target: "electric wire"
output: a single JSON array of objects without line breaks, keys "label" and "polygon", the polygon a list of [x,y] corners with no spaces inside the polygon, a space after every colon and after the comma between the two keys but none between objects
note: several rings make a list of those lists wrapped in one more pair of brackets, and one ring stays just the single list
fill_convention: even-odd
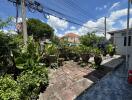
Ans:
[{"label": "electric wire", "polygon": [[[71,19],[76,19],[60,12],[47,7],[45,7],[45,8],[49,10],[49,11],[44,10],[44,7],[43,8],[42,4],[39,4],[41,3],[34,1],[36,2],[32,2],[28,0],[26,0],[26,5],[28,9],[29,7],[29,11],[31,11],[31,9],[38,11],[38,12],[43,13],[43,15],[47,14],[45,15],[51,15],[56,17],[62,20],[64,20],[70,23],[78,25],[83,27],[86,28],[90,29],[93,28],[100,29],[95,31],[101,32],[103,31],[100,31],[105,29],[101,29],[100,27],[89,27],[83,24],[81,24],[82,22],[79,23],[71,20],[69,20],[70,19],[73,18]],[[37,7],[41,6],[41,8],[40,9]],[[50,12],[51,10],[52,12],[53,13]],[[68,19],[68,16],[70,18]],[[9,1],[11,0],[7,0]]]}]

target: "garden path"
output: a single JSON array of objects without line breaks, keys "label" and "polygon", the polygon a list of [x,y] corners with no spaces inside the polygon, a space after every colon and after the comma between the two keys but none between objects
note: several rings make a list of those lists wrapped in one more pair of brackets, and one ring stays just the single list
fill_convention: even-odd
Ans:
[{"label": "garden path", "polygon": [[104,77],[96,84],[92,87],[93,88],[88,89],[75,99],[76,100],[132,100],[132,85],[128,84],[127,81],[127,68],[125,68],[125,64],[120,65],[116,70],[114,70],[109,74],[108,74]]}]

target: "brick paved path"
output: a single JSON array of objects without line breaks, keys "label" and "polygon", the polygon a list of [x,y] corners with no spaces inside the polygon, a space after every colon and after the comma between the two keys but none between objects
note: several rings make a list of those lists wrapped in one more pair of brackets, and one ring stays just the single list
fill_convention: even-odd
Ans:
[{"label": "brick paved path", "polygon": [[79,96],[74,100],[132,100],[132,85],[128,84],[127,81],[127,69],[125,68],[125,64],[122,64],[119,68],[113,71],[109,74],[107,75],[91,88],[86,91]]},{"label": "brick paved path", "polygon": [[49,85],[44,93],[40,95],[40,99],[38,100],[72,100],[76,97],[86,89],[94,83],[92,81],[88,79],[83,77],[84,76],[92,72],[93,70],[94,72],[94,69],[86,67],[84,68],[82,68],[79,66],[74,62],[70,61],[71,62],[67,62],[63,67],[61,67],[55,71],[52,70],[51,74],[49,75],[50,79]]}]

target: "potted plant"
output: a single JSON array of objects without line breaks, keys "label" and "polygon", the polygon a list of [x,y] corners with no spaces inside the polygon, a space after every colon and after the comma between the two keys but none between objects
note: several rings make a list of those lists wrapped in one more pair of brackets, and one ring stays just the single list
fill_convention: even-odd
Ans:
[{"label": "potted plant", "polygon": [[88,62],[90,58],[90,54],[91,52],[89,47],[82,45],[81,45],[79,49],[80,49],[80,55],[82,59],[82,61],[87,63]]},{"label": "potted plant", "polygon": [[76,63],[77,62],[80,60],[79,47],[80,46],[74,46],[76,47],[72,47],[73,59]]},{"label": "potted plant", "polygon": [[107,45],[107,51],[112,58],[115,53],[115,49],[113,45],[112,44],[108,44],[110,45]]},{"label": "potted plant", "polygon": [[45,55],[44,55],[47,59],[50,64],[53,63],[57,62],[57,58],[58,50],[56,45],[52,44],[46,44],[45,47]]},{"label": "potted plant", "polygon": [[65,61],[69,60],[68,56],[68,52],[69,52],[68,46],[64,45],[60,45],[59,50],[59,58],[64,58],[64,62]]},{"label": "potted plant", "polygon": [[98,48],[96,48],[93,50],[95,55],[94,58],[95,65],[100,66],[102,61],[101,52]]}]

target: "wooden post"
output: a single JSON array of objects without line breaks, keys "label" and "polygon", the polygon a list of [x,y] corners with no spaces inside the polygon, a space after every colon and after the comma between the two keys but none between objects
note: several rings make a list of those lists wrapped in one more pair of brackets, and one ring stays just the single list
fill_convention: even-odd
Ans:
[{"label": "wooden post", "polygon": [[106,16],[104,21],[105,27],[105,38],[106,40],[107,28],[106,23],[107,25],[106,20]]},{"label": "wooden post", "polygon": [[27,30],[26,17],[26,13],[25,0],[21,0],[21,11],[22,21],[23,29],[23,33],[24,45],[27,46]]}]

